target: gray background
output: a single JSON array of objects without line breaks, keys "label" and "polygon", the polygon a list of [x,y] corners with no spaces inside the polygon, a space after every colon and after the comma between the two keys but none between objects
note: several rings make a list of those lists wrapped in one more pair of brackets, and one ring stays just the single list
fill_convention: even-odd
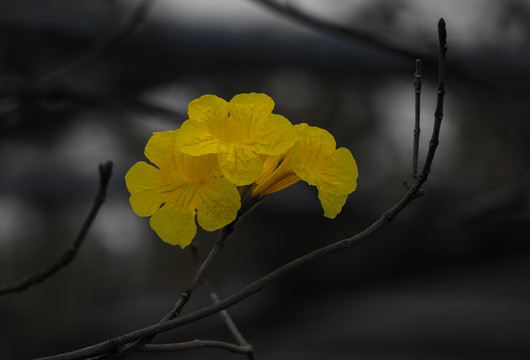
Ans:
[{"label": "gray background", "polygon": [[[133,163],[144,160],[143,149],[152,132],[176,129],[186,118],[187,103],[207,92],[228,99],[243,92],[265,92],[276,101],[275,111],[295,123],[307,122],[330,130],[339,145],[350,148],[359,166],[359,185],[336,220],[324,218],[314,189],[302,183],[268,197],[241,222],[207,274],[222,299],[284,263],[311,250],[357,233],[376,219],[406,192],[401,182],[410,177],[414,104],[414,61],[419,56],[424,62],[422,105],[422,157],[432,128],[437,82],[437,21],[445,17],[449,42],[445,115],[438,151],[424,197],[414,202],[390,225],[361,246],[316,261],[271,284],[261,292],[229,310],[260,359],[526,359],[530,350],[530,235],[529,181],[530,7],[525,1],[293,1],[288,4],[326,20],[367,34],[377,41],[362,41],[294,21],[250,0],[157,1],[134,32],[109,48],[77,64],[70,62],[126,19],[136,3],[109,1],[0,1],[0,284],[7,284],[54,261],[71,244],[89,209],[97,187],[97,165],[111,159],[115,165],[107,199],[75,262],[47,281],[23,293],[0,296],[0,359],[25,359],[73,350],[155,323],[167,312],[189,280],[194,267],[190,252],[161,242],[145,220],[130,210],[123,176]],[[184,341],[196,338],[232,340],[217,315],[156,338],[160,341]],[[213,349],[166,355],[134,354],[131,359],[230,359],[242,356]],[[194,241],[205,255],[217,234],[200,231]],[[199,287],[186,311],[210,304],[205,291]],[[42,80],[59,67],[63,72]]]}]

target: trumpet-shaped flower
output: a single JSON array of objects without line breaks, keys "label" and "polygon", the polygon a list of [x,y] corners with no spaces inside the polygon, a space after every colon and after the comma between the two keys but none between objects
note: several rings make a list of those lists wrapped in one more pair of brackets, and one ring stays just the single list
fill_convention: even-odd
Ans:
[{"label": "trumpet-shaped flower", "polygon": [[132,166],[125,177],[127,188],[131,194],[130,201],[133,210],[137,215],[146,217],[151,215],[150,224],[162,240],[173,245],[178,245],[183,248],[191,242],[196,232],[196,218],[199,225],[206,230],[211,231],[221,228],[234,220],[241,205],[239,192],[234,184],[222,176],[215,155],[195,156],[190,156],[179,151],[176,146],[176,139],[180,130],[154,133],[145,148],[145,155],[156,167],[144,162],[139,162]]},{"label": "trumpet-shaped flower", "polygon": [[264,94],[251,93],[237,95],[229,102],[213,95],[205,95],[191,102],[188,108],[189,119],[183,123],[177,136],[176,146],[184,153],[195,156],[210,154],[217,154],[220,168],[224,176],[238,186],[251,184],[263,173],[263,155],[281,155],[294,145],[296,136],[293,126],[287,119],[280,115],[272,114],[274,103],[270,97]]},{"label": "trumpet-shaped flower", "polygon": [[336,150],[336,142],[332,135],[326,130],[304,124],[300,124],[295,127],[300,140],[291,149],[292,164],[294,172],[303,180],[309,184],[317,187],[319,197],[326,217],[333,218],[340,212],[349,194],[355,190],[357,186],[358,169],[355,161],[350,151],[342,147]]},{"label": "trumpet-shaped flower", "polygon": [[276,156],[264,156],[263,159],[264,165],[262,175],[252,184],[251,191],[252,196],[260,197],[280,191],[300,181],[300,177],[293,171],[290,151],[284,154]]},{"label": "trumpet-shaped flower", "polygon": [[336,149],[336,143],[332,135],[326,130],[304,124],[299,124],[294,126],[298,137],[297,141],[288,152],[279,156],[269,156],[264,158],[264,170],[262,174],[252,187],[252,195],[260,197],[279,191],[301,180],[317,187],[318,195],[326,217],[333,218],[341,211],[348,195],[356,189],[358,172],[356,163],[350,151],[345,148]]}]

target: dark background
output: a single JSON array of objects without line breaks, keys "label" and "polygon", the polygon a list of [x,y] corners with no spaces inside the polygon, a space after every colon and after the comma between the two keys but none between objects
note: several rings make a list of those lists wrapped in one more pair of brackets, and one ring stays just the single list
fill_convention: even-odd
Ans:
[{"label": "dark background", "polygon": [[[71,351],[157,322],[173,304],[193,274],[194,264],[189,251],[160,242],[145,218],[137,217],[130,209],[123,176],[133,163],[144,160],[143,149],[152,132],[177,128],[186,118],[187,103],[207,92],[228,99],[243,92],[265,92],[276,101],[275,111],[295,123],[307,122],[330,130],[339,145],[350,148],[359,165],[358,187],[336,220],[324,219],[315,190],[301,183],[269,197],[242,220],[207,274],[222,299],[297,256],[356,233],[374,221],[404,194],[403,179],[410,179],[414,104],[414,61],[423,59],[422,128],[422,158],[432,130],[437,81],[437,21],[445,17],[448,31],[446,106],[439,147],[424,197],[414,202],[392,223],[362,245],[304,266],[229,310],[259,359],[527,359],[530,355],[530,185],[528,137],[530,126],[530,5],[524,1],[294,1],[289,4],[320,19],[355,30],[350,35],[296,21],[250,0],[210,1],[156,1],[133,23],[127,20],[141,2],[1,0],[0,7],[0,284],[8,284],[53,262],[72,243],[90,207],[98,182],[97,165],[112,159],[115,168],[107,198],[75,262],[50,279],[22,293],[0,296],[0,359],[25,359]],[[220,319],[215,316],[157,337],[157,341],[175,342],[198,338],[232,340]],[[245,357],[213,349],[173,354],[134,354],[132,359],[232,359]],[[200,230],[194,241],[205,255],[217,235]],[[210,304],[204,289],[198,289],[186,311]]]}]

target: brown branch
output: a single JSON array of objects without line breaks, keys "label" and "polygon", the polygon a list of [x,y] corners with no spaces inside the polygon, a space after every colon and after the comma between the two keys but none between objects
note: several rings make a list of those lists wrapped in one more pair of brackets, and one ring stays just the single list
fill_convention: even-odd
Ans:
[{"label": "brown branch", "polygon": [[252,347],[248,345],[238,345],[220,341],[210,340],[191,340],[193,341],[171,344],[148,344],[143,347],[138,351],[145,352],[171,352],[203,348],[218,348],[222,349],[227,350],[234,353],[247,354],[252,353]]},{"label": "brown branch", "polygon": [[422,85],[421,78],[422,74],[421,69],[421,60],[417,58],[416,62],[415,79],[414,83],[415,91],[415,123],[413,137],[413,156],[412,165],[413,171],[412,176],[413,180],[417,180],[418,164],[419,149],[420,129],[420,111],[421,89]]},{"label": "brown branch", "polygon": [[74,258],[77,254],[101,206],[105,202],[107,188],[112,172],[112,167],[113,163],[111,161],[99,165],[99,185],[92,207],[79,232],[75,240],[70,248],[62,254],[58,260],[35,274],[28,276],[10,285],[0,288],[0,295],[23,291],[34,285],[42,282],[53,275],[61,269],[71,263]]},{"label": "brown branch", "polygon": [[432,163],[436,149],[439,143],[439,134],[443,117],[443,111],[445,91],[446,63],[445,57],[448,46],[446,39],[447,35],[445,22],[443,18],[441,18],[438,23],[439,53],[439,79],[437,93],[437,100],[434,118],[434,126],[431,141],[430,139],[428,153],[425,162],[421,177],[427,177],[430,172]]},{"label": "brown branch", "polygon": [[177,318],[141,329],[76,351],[43,358],[38,360],[65,360],[84,359],[111,351],[122,345],[145,338],[191,323],[209,316],[236,304],[260,291],[265,286],[284,275],[306,264],[324,256],[347,249],[359,244],[372,236],[390,222],[411,202],[420,195],[419,191],[424,181],[419,179],[414,186],[410,188],[406,195],[388,211],[383,214],[379,219],[359,234],[316,250],[298,258],[284,265],[232,295],[217,303]]},{"label": "brown branch", "polygon": [[[225,309],[221,311],[220,310],[219,314],[232,335],[237,342],[240,347],[247,349],[246,353],[247,353],[250,360],[254,359],[252,346],[248,343],[244,337],[227,311]],[[221,301],[216,293],[213,291],[206,278],[203,278],[202,282],[205,287],[208,291],[209,295],[215,305]]]},{"label": "brown branch", "polygon": [[162,321],[166,321],[174,318],[178,316],[185,305],[189,300],[193,291],[199,282],[209,266],[219,251],[224,245],[227,238],[233,231],[234,226],[237,219],[234,222],[224,227],[221,231],[210,252],[207,257],[203,262],[185,291],[181,295],[181,296],[174,306],[162,320]]},{"label": "brown branch", "polygon": [[40,359],[41,360],[65,360],[84,359],[106,353],[126,344],[142,339],[152,337],[158,334],[199,320],[228,308],[253,295],[275,280],[306,264],[322,257],[354,247],[371,237],[389,223],[414,200],[422,195],[422,186],[427,181],[436,149],[439,142],[439,136],[443,112],[443,96],[445,92],[445,56],[447,48],[445,22],[441,18],[438,25],[440,48],[439,86],[437,92],[437,102],[433,132],[423,170],[415,182],[401,199],[375,222],[358,234],[310,252],[278,268],[239,291],[219,302],[185,315],[134,331],[124,335],[81,349]]},{"label": "brown branch", "polygon": [[[218,348],[226,350],[235,353],[246,354],[250,360],[254,360],[253,352],[253,348],[245,339],[226,310],[219,311],[219,313],[225,324],[237,342],[237,344],[233,344],[221,341],[209,340],[196,340],[185,342],[170,344],[146,344],[142,347],[137,348],[139,352],[171,352],[209,347]],[[205,275],[200,278],[200,282],[207,290],[210,297],[215,304],[221,301],[218,296],[212,289]],[[199,271],[201,267],[201,263],[199,259],[197,247],[192,244],[191,247],[192,254],[197,264]]]},{"label": "brown branch", "polygon": [[[249,344],[242,334],[233,320],[226,309],[219,312],[219,314],[232,335],[237,342],[240,347],[248,350],[245,352],[250,360],[254,359],[253,351],[253,347]],[[220,302],[220,300],[217,294],[213,289],[210,284],[207,277],[203,276],[201,279],[201,283],[207,291],[214,304]],[[192,246],[191,248],[193,256],[197,264],[201,264],[200,263],[197,246]]]},{"label": "brown branch", "polygon": [[[234,222],[222,228],[220,233],[208,255],[195,274],[193,278],[181,295],[175,304],[171,309],[158,323],[161,324],[175,318],[179,315],[183,308],[190,299],[195,288],[201,279],[207,269],[219,251],[223,246],[227,238],[233,231],[236,220]],[[142,338],[120,349],[116,349],[107,355],[101,358],[107,360],[121,359],[144,346],[152,341],[155,335],[143,338]]]},{"label": "brown branch", "polygon": [[[166,322],[178,316],[185,305],[189,300],[194,289],[204,276],[207,269],[221,248],[223,247],[226,240],[233,231],[236,224],[242,217],[245,214],[253,208],[262,199],[248,198],[250,188],[247,188],[242,191],[242,205],[235,220],[231,223],[222,228],[219,235],[206,259],[198,268],[192,280],[185,291],[181,295],[173,307],[159,322],[159,324]],[[128,344],[120,349],[115,349],[111,352],[94,360],[110,360],[121,359],[146,345],[152,341],[154,336],[144,338],[140,339],[131,344]],[[251,352],[249,358],[254,358]],[[243,338],[243,342],[246,346],[246,342]]]}]

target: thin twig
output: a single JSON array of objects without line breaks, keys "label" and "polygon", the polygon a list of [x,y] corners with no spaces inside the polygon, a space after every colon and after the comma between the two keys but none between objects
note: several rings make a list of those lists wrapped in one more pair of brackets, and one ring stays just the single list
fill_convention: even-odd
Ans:
[{"label": "thin twig", "polygon": [[446,39],[447,38],[446,25],[444,20],[442,17],[438,23],[439,53],[439,79],[437,93],[437,102],[434,117],[434,125],[432,137],[429,143],[429,147],[421,177],[427,176],[430,172],[434,154],[439,143],[439,134],[443,117],[443,111],[445,91],[446,61],[446,53],[448,46]]},{"label": "thin twig", "polygon": [[118,337],[107,340],[101,343],[73,351],[40,359],[41,360],[65,360],[84,359],[101,354],[107,353],[112,349],[140,339],[151,337],[155,335],[199,320],[221,311],[240,302],[259,291],[273,281],[308,263],[320,258],[352,247],[361,243],[372,236],[389,223],[405,208],[414,200],[421,195],[421,188],[428,178],[438,143],[443,111],[443,97],[445,86],[445,54],[447,49],[445,25],[444,19],[440,19],[438,26],[439,32],[440,49],[439,86],[437,92],[438,96],[433,131],[423,170],[416,181],[399,201],[376,221],[361,232],[349,238],[344,239],[306,254],[278,268],[239,291],[219,302],[179,317],[134,331]]},{"label": "thin twig", "polygon": [[[181,295],[173,307],[159,322],[159,324],[167,321],[173,319],[178,316],[185,305],[189,300],[193,291],[211,263],[219,251],[223,247],[228,236],[232,233],[237,222],[258,203],[262,199],[248,199],[246,195],[248,195],[248,188],[242,192],[242,206],[235,220],[221,229],[220,233],[211,250],[207,257],[198,269],[194,277],[186,289]],[[147,344],[153,340],[154,336],[137,340],[133,343],[127,345],[120,349],[115,348],[108,354],[93,360],[112,360],[121,359]]]},{"label": "thin twig", "polygon": [[[253,350],[252,346],[246,340],[229,314],[227,310],[221,310],[219,314],[227,327],[238,344],[240,346],[247,349],[246,353],[249,359],[252,360],[254,359]],[[220,302],[220,300],[217,294],[213,289],[210,284],[207,277],[204,275],[201,279],[201,283],[207,291],[214,304]],[[191,249],[193,257],[198,265],[200,264],[197,246],[192,245]]]},{"label": "thin twig", "polygon": [[191,323],[209,316],[236,304],[260,291],[264,287],[273,281],[294,270],[306,264],[324,256],[347,249],[359,244],[372,236],[390,222],[411,202],[418,197],[420,188],[425,180],[420,179],[411,187],[405,196],[388,211],[383,214],[379,219],[363,231],[353,237],[342,240],[304,255],[282,266],[218,303],[209,306],[171,320],[143,328],[121,336],[81,349],[70,352],[39,359],[40,360],[66,360],[83,359],[108,352],[115,348],[139,339],[148,338],[160,333]]},{"label": "thin twig", "polygon": [[[181,295],[175,304],[171,309],[158,323],[161,324],[177,317],[191,297],[192,293],[207,269],[219,251],[224,245],[224,243],[229,235],[233,232],[234,225],[237,219],[234,222],[222,228],[220,233],[208,255],[195,274],[193,278]],[[149,343],[153,340],[154,336],[149,336],[138,340],[118,350],[114,349],[115,352],[110,353],[101,359],[109,360],[121,359]]]},{"label": "thin twig", "polygon": [[415,119],[413,147],[413,156],[412,165],[413,171],[412,176],[413,180],[417,180],[418,166],[419,147],[420,131],[420,109],[421,91],[422,83],[421,78],[422,74],[421,67],[421,60],[417,58],[416,62],[415,79],[414,83],[415,93]]},{"label": "thin twig", "polygon": [[99,165],[99,185],[92,207],[79,232],[75,240],[70,248],[62,254],[58,260],[35,274],[28,276],[10,285],[0,288],[0,295],[22,291],[47,279],[64,267],[71,263],[74,258],[77,254],[101,206],[105,202],[107,188],[112,172],[112,167],[113,163],[111,161]]},{"label": "thin twig", "polygon": [[226,350],[234,353],[247,354],[252,352],[252,348],[248,345],[238,345],[225,342],[221,341],[209,340],[194,340],[190,341],[172,344],[149,344],[145,345],[138,351],[145,352],[173,352],[178,351],[195,349],[202,348],[218,348]]},{"label": "thin twig", "polygon": [[[221,310],[219,314],[232,335],[237,342],[239,346],[244,347],[248,349],[247,354],[249,355],[249,359],[253,360],[253,351],[252,346],[248,343],[227,311],[228,310]],[[213,302],[215,304],[220,302],[218,295],[213,291],[209,283],[206,279],[203,279],[202,283],[208,291],[209,295]]]},{"label": "thin twig", "polygon": [[162,321],[166,321],[174,318],[178,316],[185,305],[189,300],[193,291],[199,282],[209,266],[217,254],[221,249],[224,245],[227,238],[233,231],[234,225],[237,220],[237,218],[234,222],[222,228],[220,233],[211,250],[207,257],[203,262],[185,291],[181,295],[181,296],[174,306],[162,320]]}]

